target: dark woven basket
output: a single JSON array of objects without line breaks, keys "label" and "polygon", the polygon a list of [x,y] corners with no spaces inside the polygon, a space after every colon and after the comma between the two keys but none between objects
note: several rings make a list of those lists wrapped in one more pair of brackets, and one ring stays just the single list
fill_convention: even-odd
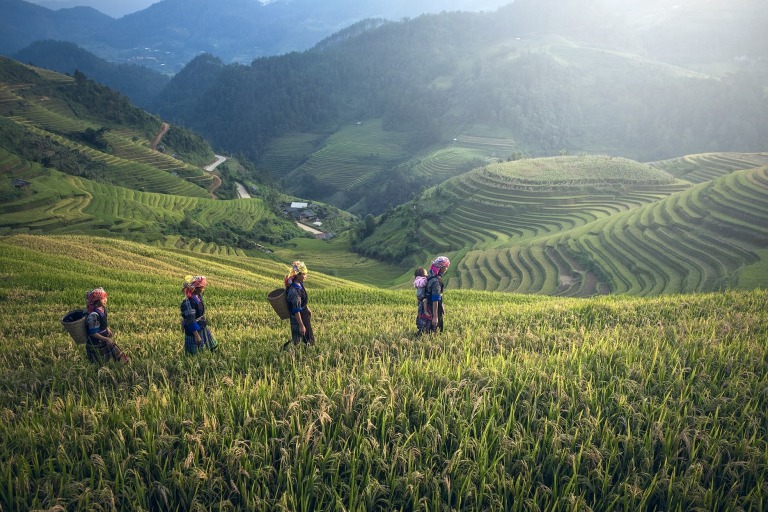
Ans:
[{"label": "dark woven basket", "polygon": [[83,310],[73,310],[68,313],[60,320],[63,327],[70,335],[76,344],[85,344],[88,338],[87,329],[85,322],[87,316]]},{"label": "dark woven basket", "polygon": [[286,298],[286,290],[283,288],[278,288],[268,293],[267,298],[273,308],[281,319],[288,319],[290,315]]}]

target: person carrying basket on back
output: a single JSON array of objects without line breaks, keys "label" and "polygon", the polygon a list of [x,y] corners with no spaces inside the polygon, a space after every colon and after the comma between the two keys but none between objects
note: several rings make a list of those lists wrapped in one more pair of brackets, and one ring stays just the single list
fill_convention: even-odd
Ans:
[{"label": "person carrying basket on back", "polygon": [[427,311],[431,318],[431,332],[436,332],[438,329],[442,334],[444,327],[444,317],[445,311],[443,303],[443,293],[445,285],[443,281],[443,277],[450,265],[450,260],[445,256],[438,256],[431,264],[428,274],[426,287]]},{"label": "person carrying basket on back", "polygon": [[108,293],[100,287],[85,293],[86,307],[86,318],[85,322],[88,336],[85,344],[87,360],[97,363],[102,363],[111,360],[127,363],[130,359],[113,340],[114,334],[108,326],[107,311]]},{"label": "person carrying basket on back", "polygon": [[180,308],[182,319],[182,325],[185,333],[184,342],[185,353],[194,354],[201,350],[207,349],[212,351],[216,349],[218,345],[207,324],[205,313],[205,306],[202,295],[208,283],[205,276],[189,276],[185,277],[182,291],[186,294],[186,298],[181,302]]},{"label": "person carrying basket on back", "polygon": [[291,270],[284,280],[286,288],[286,299],[290,313],[291,339],[284,343],[282,347],[283,350],[292,344],[297,345],[301,340],[306,346],[313,345],[315,341],[311,323],[311,319],[312,313],[307,304],[308,300],[308,296],[304,284],[308,272],[305,264],[301,261],[294,261],[291,266]]}]

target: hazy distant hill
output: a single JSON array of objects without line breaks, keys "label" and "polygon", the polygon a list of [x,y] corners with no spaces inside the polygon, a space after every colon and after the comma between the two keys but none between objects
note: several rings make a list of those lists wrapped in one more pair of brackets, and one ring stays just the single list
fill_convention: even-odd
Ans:
[{"label": "hazy distant hill", "polygon": [[137,63],[168,74],[174,73],[202,52],[208,52],[227,62],[250,62],[253,58],[307,49],[325,37],[364,18],[380,17],[394,20],[427,12],[457,9],[490,9],[504,4],[506,0],[454,0],[450,1],[424,0],[417,2],[402,0],[383,2],[368,0],[335,0],[324,2],[312,0],[278,0],[263,4],[255,0],[226,0],[218,2],[203,0],[163,0],[143,10],[115,20],[92,9],[70,9],[53,11],[19,0],[1,0],[0,5],[0,53],[11,55],[34,41],[48,39],[71,41],[109,61]]},{"label": "hazy distant hill", "polygon": [[103,30],[111,26],[115,19],[88,7],[80,7],[55,11],[20,0],[0,0],[0,54],[9,56],[36,41],[45,40],[61,40],[76,41],[98,30]]},{"label": "hazy distant hill", "polygon": [[46,40],[35,42],[15,54],[14,59],[25,63],[71,75],[78,71],[82,72],[95,81],[129,97],[132,103],[143,108],[148,108],[154,103],[157,96],[171,79],[166,75],[137,64],[116,64],[100,58],[70,42]]}]

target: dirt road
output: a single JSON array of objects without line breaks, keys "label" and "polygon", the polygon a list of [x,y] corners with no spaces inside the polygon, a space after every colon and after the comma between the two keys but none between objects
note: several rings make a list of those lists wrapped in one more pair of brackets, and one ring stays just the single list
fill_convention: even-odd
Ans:
[{"label": "dirt road", "polygon": [[171,126],[167,122],[163,122],[160,130],[155,136],[150,143],[150,149],[156,149],[162,138],[167,132]]},{"label": "dirt road", "polygon": [[310,227],[304,224],[297,222],[296,221],[296,225],[303,230],[316,235],[319,234],[323,234],[323,232],[316,229]]}]

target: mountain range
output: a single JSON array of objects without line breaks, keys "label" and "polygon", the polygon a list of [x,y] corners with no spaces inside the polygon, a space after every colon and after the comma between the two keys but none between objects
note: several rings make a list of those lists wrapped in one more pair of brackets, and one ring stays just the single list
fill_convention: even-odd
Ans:
[{"label": "mountain range", "polygon": [[0,0],[0,54],[9,56],[38,40],[60,40],[74,43],[100,57],[116,63],[135,63],[168,74],[174,74],[200,53],[211,53],[225,61],[247,63],[257,57],[304,50],[333,33],[365,18],[381,18],[395,20],[428,12],[463,9],[472,10],[491,9],[503,4],[504,0],[454,0],[450,1],[424,0],[418,2],[399,0],[389,2],[338,0],[319,2],[312,0],[280,0],[264,3],[254,0],[228,0],[213,3],[205,0],[162,0],[143,10],[115,19],[88,7],[53,10],[20,0]]},{"label": "mountain range", "polygon": [[[130,68],[88,54],[71,43],[37,42],[16,54],[18,60],[71,74],[76,69],[129,96],[137,105],[202,134],[218,151],[243,155],[279,181],[293,195],[329,202],[358,214],[378,214],[405,201],[421,189],[493,160],[564,153],[604,153],[646,161],[708,151],[759,151],[768,137],[768,103],[764,91],[768,78],[766,41],[757,34],[768,18],[763,2],[745,0],[729,3],[683,1],[673,6],[654,0],[638,5],[624,0],[590,1],[519,0],[492,13],[444,12],[395,22],[370,18],[337,31],[305,51],[258,58],[248,65],[229,63],[214,52],[197,56],[172,77],[135,66]],[[193,20],[194,5],[190,4],[183,33],[205,32]],[[299,3],[274,3],[272,16]],[[175,5],[166,0],[147,10],[158,13]],[[116,21],[125,23],[136,17],[132,15]],[[156,15],[156,24],[167,16]]]}]

